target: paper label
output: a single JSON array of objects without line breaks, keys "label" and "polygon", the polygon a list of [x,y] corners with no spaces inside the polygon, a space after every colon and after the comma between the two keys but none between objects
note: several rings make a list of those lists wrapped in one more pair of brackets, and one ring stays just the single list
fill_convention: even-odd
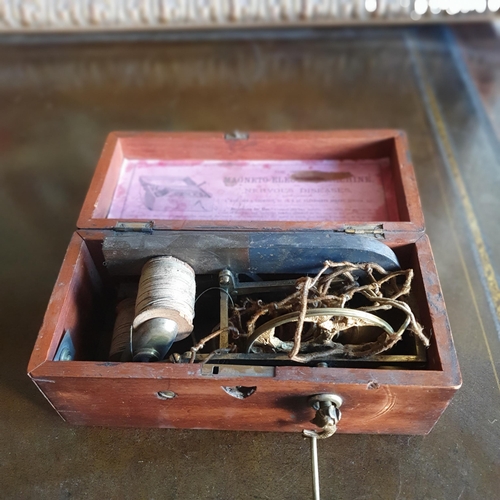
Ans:
[{"label": "paper label", "polygon": [[128,160],[124,162],[107,218],[130,220],[138,219],[157,220],[242,221],[353,221],[366,222],[398,220],[398,215],[389,159],[349,161],[323,160],[296,161],[292,160],[268,161],[263,160],[241,161],[223,161],[217,160],[191,161]]}]

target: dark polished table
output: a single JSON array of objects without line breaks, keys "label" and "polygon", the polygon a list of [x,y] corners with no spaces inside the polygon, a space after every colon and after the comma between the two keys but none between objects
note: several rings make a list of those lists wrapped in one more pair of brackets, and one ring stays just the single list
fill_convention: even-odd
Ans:
[{"label": "dark polished table", "polygon": [[500,265],[500,139],[500,49],[494,33],[487,25],[454,30],[437,26],[419,29],[410,28],[179,34],[73,37],[0,37],[0,354],[0,497],[8,499],[71,498],[128,499],[302,499],[311,497],[309,442],[299,435],[263,433],[81,428],[65,424],[26,376],[26,367],[44,311],[105,137],[111,130],[242,130],[400,128],[408,133],[427,225],[443,287],[465,384],[430,434],[424,437],[361,435],[338,435],[318,445],[323,498],[328,499],[497,499],[500,485],[500,295],[498,284]]}]

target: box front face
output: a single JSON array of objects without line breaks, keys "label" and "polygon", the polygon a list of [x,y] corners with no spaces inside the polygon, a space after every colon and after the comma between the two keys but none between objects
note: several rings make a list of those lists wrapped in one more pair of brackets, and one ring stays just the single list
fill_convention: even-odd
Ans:
[{"label": "box front face", "polygon": [[[285,374],[278,373],[269,379],[248,377],[244,378],[229,378],[225,375],[205,377],[195,370],[188,376],[172,378],[164,369],[152,369],[146,378],[131,378],[131,370],[127,376],[115,378],[112,368],[101,372],[101,377],[61,376],[61,372],[56,376],[48,376],[36,382],[63,418],[72,424],[118,427],[145,427],[286,432],[299,432],[318,429],[311,421],[316,413],[307,401],[312,395],[333,393],[342,398],[342,417],[338,425],[339,433],[428,434],[454,394],[452,389],[405,386],[375,375],[359,373],[351,382],[345,382],[346,375],[339,376],[345,381],[340,383],[333,381],[338,377],[327,372],[333,368],[315,369],[325,372],[309,377],[305,373],[301,382],[287,380]],[[251,396],[242,399],[234,396],[234,391],[251,390]]]},{"label": "box front face", "polygon": [[422,231],[423,223],[413,169],[405,151],[405,137],[397,131],[368,131],[362,132],[253,133],[240,139],[230,139],[221,134],[188,133],[184,134],[111,134],[107,143],[78,223],[79,228],[114,228],[118,222],[151,221],[157,229],[280,229],[337,229],[352,225],[383,224],[390,230]]}]

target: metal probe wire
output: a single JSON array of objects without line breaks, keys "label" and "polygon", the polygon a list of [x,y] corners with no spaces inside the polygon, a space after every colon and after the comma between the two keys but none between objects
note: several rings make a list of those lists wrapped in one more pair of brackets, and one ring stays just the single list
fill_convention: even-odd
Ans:
[{"label": "metal probe wire", "polygon": [[318,461],[317,444],[317,438],[312,436],[311,437],[311,452],[312,474],[313,496],[313,500],[320,500],[320,494],[319,473]]}]

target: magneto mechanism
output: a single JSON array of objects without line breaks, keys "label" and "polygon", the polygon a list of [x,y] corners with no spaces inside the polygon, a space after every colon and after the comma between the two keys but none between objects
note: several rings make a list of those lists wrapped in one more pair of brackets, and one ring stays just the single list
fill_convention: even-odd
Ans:
[{"label": "magneto mechanism", "polygon": [[351,261],[338,259],[350,255],[352,250],[337,249],[337,259],[312,263],[310,272],[235,272],[227,266],[216,273],[196,274],[191,265],[179,258],[169,255],[151,257],[143,266],[137,288],[119,303],[109,357],[113,360],[142,362],[199,363],[215,365],[279,366],[301,364],[326,367],[354,365],[387,368],[408,365],[417,366],[425,361],[425,349],[428,339],[418,321],[412,306],[412,269],[401,269],[396,255],[385,244],[377,242],[370,250],[370,261]]}]

